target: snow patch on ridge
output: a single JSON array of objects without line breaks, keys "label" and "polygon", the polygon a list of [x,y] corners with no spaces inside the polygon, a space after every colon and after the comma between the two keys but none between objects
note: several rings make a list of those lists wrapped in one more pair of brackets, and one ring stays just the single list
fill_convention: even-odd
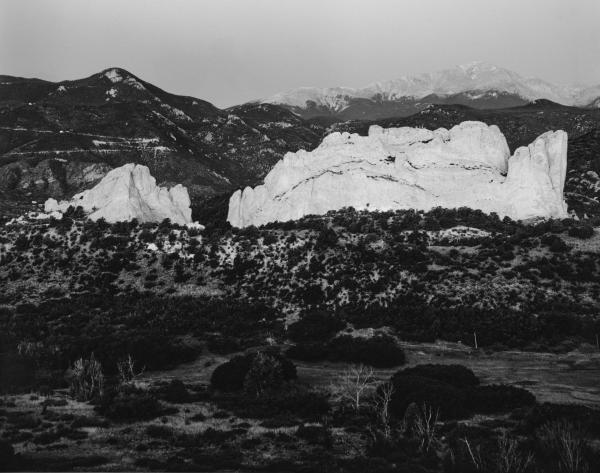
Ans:
[{"label": "snow patch on ridge", "polygon": [[113,83],[117,83],[122,81],[124,79],[121,75],[119,70],[115,68],[105,71],[104,75]]},{"label": "snow patch on ridge", "polygon": [[[312,87],[303,87],[280,93],[264,99],[260,102],[286,105],[305,109],[312,103],[338,113],[348,107],[350,99],[380,99],[393,101],[405,98],[420,99],[432,94],[446,96],[460,93],[478,91],[493,94],[499,92],[513,94],[530,101],[542,98],[566,105],[586,106],[600,95],[600,86],[590,87],[578,87],[553,84],[540,79],[524,77],[512,71],[482,62],[474,62],[449,69],[410,76],[406,75],[392,80],[375,82],[361,88],[339,87],[322,88]],[[472,99],[481,98],[472,95]]]}]

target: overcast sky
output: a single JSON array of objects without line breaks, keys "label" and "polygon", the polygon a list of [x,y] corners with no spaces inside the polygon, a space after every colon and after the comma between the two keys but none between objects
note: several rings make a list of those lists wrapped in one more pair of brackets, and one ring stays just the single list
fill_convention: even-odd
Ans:
[{"label": "overcast sky", "polygon": [[198,97],[224,107],[300,86],[362,86],[377,80],[391,79],[404,74],[433,71],[476,60],[488,62],[528,75],[560,83],[600,84],[600,0],[205,0],[0,0],[0,74],[36,77],[54,81],[81,78],[111,66],[119,66],[168,91]]}]

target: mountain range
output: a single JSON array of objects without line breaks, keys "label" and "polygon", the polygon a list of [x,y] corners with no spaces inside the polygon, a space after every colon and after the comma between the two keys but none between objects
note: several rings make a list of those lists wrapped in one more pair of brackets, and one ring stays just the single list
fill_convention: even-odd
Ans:
[{"label": "mountain range", "polygon": [[600,100],[600,85],[589,87],[556,85],[537,78],[528,78],[506,69],[482,62],[473,62],[449,69],[410,76],[404,76],[391,80],[373,83],[361,88],[337,87],[325,88],[303,87],[280,93],[264,99],[259,102],[282,105],[305,117],[331,115],[347,119],[369,119],[408,115],[420,110],[430,104],[460,104],[478,108],[502,108],[521,105],[539,99],[545,99],[565,105],[584,107],[598,107]]},{"label": "mountain range", "polygon": [[[580,209],[595,209],[598,178],[593,164],[599,155],[597,135],[600,122],[600,109],[557,103],[599,103],[595,89],[559,88],[537,80],[519,80],[516,73],[478,63],[448,71],[382,83],[369,89],[378,92],[379,101],[364,96],[303,109],[297,103],[276,104],[274,98],[221,109],[204,100],[171,94],[121,68],[110,68],[82,79],[56,82],[0,75],[0,216],[14,216],[49,198],[66,199],[96,184],[112,169],[130,162],[147,166],[159,185],[169,187],[181,183],[188,188],[194,212],[204,211],[214,196],[228,196],[237,189],[261,184],[266,175],[285,153],[316,148],[325,136],[335,131],[348,131],[366,135],[369,125],[449,128],[464,121],[474,120],[499,125],[512,152],[548,130],[566,130],[570,143],[580,138],[592,147],[578,146],[575,158],[569,146],[569,158],[582,173],[572,174],[570,165],[565,192],[568,200],[576,188]],[[417,95],[431,91],[435,94],[424,98],[416,99]],[[546,89],[548,98],[533,99]]]}]

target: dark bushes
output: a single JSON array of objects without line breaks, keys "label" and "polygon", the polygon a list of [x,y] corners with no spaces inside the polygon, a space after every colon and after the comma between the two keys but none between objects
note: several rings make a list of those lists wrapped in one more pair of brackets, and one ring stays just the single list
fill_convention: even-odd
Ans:
[{"label": "dark bushes", "polygon": [[286,356],[293,359],[311,362],[323,360],[327,360],[329,355],[328,344],[321,342],[316,342],[312,343],[303,343],[294,345],[286,351]]},{"label": "dark bushes", "polygon": [[535,397],[527,390],[513,386],[503,385],[495,385],[479,386],[479,380],[470,369],[460,365],[447,365],[425,364],[399,371],[391,378],[394,388],[391,406],[393,415],[403,416],[408,405],[413,402],[418,405],[427,404],[440,410],[440,415],[445,418],[457,418],[466,417],[474,413],[493,413],[509,411],[522,407],[527,407],[535,404]]},{"label": "dark bushes", "polygon": [[[219,391],[230,392],[241,391],[244,387],[244,382],[254,360],[259,355],[256,353],[235,356],[227,362],[218,366],[214,371],[211,377],[211,386]],[[269,351],[264,354],[271,357],[281,365],[281,371],[282,381],[289,381],[297,378],[295,365],[289,360],[275,351]]]},{"label": "dark bushes", "polygon": [[4,393],[17,392],[30,389],[36,384],[36,367],[33,361],[25,358],[14,352],[0,352],[0,393]]},{"label": "dark bushes", "polygon": [[244,344],[241,348],[255,345],[257,339],[264,340],[265,331],[275,332],[280,322],[276,321],[278,313],[264,305],[224,298],[218,300],[190,297],[167,297],[146,293],[130,293],[111,297],[88,293],[67,298],[43,302],[39,305],[23,304],[0,315],[0,333],[7,348],[16,346],[22,341],[41,342],[49,347],[58,347],[57,351],[43,358],[44,363],[53,369],[66,369],[74,360],[88,356],[93,352],[107,375],[116,374],[116,364],[129,355],[148,370],[168,368],[180,363],[193,360],[197,354],[196,350],[180,341],[180,336],[192,333],[202,337],[207,333],[220,333],[224,336],[234,336]]},{"label": "dark bushes", "polygon": [[96,409],[101,414],[111,419],[119,421],[126,421],[147,420],[152,419],[164,414],[164,410],[158,400],[151,394],[141,389],[130,386],[125,386],[117,390],[111,390],[105,393]]},{"label": "dark bushes", "polygon": [[541,238],[541,242],[549,247],[550,250],[555,253],[560,253],[565,252],[570,248],[566,244],[558,235],[552,234],[546,234]]},{"label": "dark bushes", "polygon": [[469,390],[467,394],[467,402],[470,408],[475,412],[484,414],[511,411],[517,408],[530,406],[536,403],[535,396],[528,391],[524,389],[508,385],[489,385],[485,386],[478,386]]},{"label": "dark bushes", "polygon": [[148,436],[152,438],[161,439],[170,439],[174,437],[174,432],[172,428],[164,425],[157,424],[153,424],[146,427],[145,431]]},{"label": "dark bushes", "polygon": [[592,435],[596,436],[600,436],[600,410],[580,405],[564,404],[543,403],[532,408],[522,420],[522,426],[525,431],[529,433],[533,432],[539,427],[549,422],[564,420],[576,425],[579,425]]},{"label": "dark bushes", "polygon": [[574,425],[567,421],[562,420],[547,423],[541,426],[536,433],[536,443],[537,457],[541,467],[540,471],[551,473],[586,473],[592,471],[598,471],[592,465],[598,465],[599,455],[595,455],[582,429],[578,426]]},{"label": "dark bushes", "polygon": [[419,405],[427,404],[435,409],[439,409],[440,417],[444,419],[464,418],[472,414],[466,405],[466,396],[463,391],[447,383],[433,379],[419,376],[401,375],[395,374],[391,380],[394,390],[390,404],[390,411],[392,415],[398,418],[403,418],[407,407],[412,403]]},{"label": "dark bushes", "polygon": [[291,416],[308,421],[318,421],[329,411],[329,404],[326,395],[318,391],[311,390],[302,385],[291,384],[276,392],[270,392],[260,397],[247,396],[242,393],[235,393],[220,395],[212,399],[221,408],[226,409],[239,417],[244,417],[262,419],[271,419]]},{"label": "dark bushes", "polygon": [[322,426],[306,426],[303,424],[297,428],[296,436],[304,440],[309,444],[318,445],[328,448],[332,446],[332,438],[331,433],[326,427]]},{"label": "dark bushes", "polygon": [[306,361],[328,360],[367,364],[376,367],[391,367],[405,364],[405,353],[392,337],[384,335],[367,338],[345,335],[334,338],[327,343],[311,343],[295,345],[286,352],[289,357]]},{"label": "dark bushes", "polygon": [[254,357],[246,374],[243,385],[244,389],[244,393],[251,397],[259,398],[268,393],[276,391],[281,388],[286,379],[284,377],[284,369],[281,362],[276,357],[260,352]]},{"label": "dark bushes", "polygon": [[405,355],[403,350],[399,347],[394,339],[389,336],[382,335],[369,338],[365,338],[348,336],[342,336],[334,338],[329,344],[329,353],[328,358],[333,361],[344,361],[358,363],[362,363],[377,367],[389,367],[401,365],[405,363]]},{"label": "dark bushes", "polygon": [[157,396],[165,401],[172,403],[187,403],[191,401],[192,397],[182,381],[178,379],[173,379],[166,385],[156,389]]},{"label": "dark bushes", "polygon": [[14,461],[15,457],[14,449],[11,444],[5,441],[0,440],[0,471],[10,471]]},{"label": "dark bushes", "polygon": [[345,327],[345,323],[338,317],[324,311],[312,310],[303,315],[300,320],[292,324],[288,328],[288,335],[290,339],[297,342],[321,340],[327,340]]},{"label": "dark bushes", "polygon": [[591,225],[583,224],[575,225],[569,228],[568,234],[573,237],[582,239],[586,239],[591,238],[594,234],[594,229]]}]

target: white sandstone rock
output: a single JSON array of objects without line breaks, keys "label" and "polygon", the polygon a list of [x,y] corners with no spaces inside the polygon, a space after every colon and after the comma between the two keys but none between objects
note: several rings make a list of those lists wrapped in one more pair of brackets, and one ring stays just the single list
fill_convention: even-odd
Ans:
[{"label": "white sandstone rock", "polygon": [[566,166],[567,134],[562,131],[544,133],[528,147],[519,148],[511,158],[505,138],[497,127],[478,122],[464,122],[448,130],[441,128],[434,131],[409,127],[385,129],[378,126],[371,126],[368,136],[345,133],[333,133],[326,137],[318,148],[311,152],[301,151],[286,154],[265,178],[264,185],[237,191],[230,198],[228,220],[233,226],[241,227],[297,219],[308,214],[323,214],[329,211],[351,206],[357,209],[387,210],[412,208],[426,210],[439,206],[447,208],[469,207],[515,219],[526,219],[534,217],[567,217],[567,210],[563,195]]},{"label": "white sandstone rock", "polygon": [[45,212],[65,212],[69,206],[81,206],[93,221],[103,218],[108,222],[126,221],[136,219],[142,222],[159,222],[168,217],[173,223],[192,225],[190,199],[186,188],[179,184],[169,189],[157,186],[156,181],[146,166],[130,163],[110,171],[95,187],[77,194],[69,201],[58,202],[50,197],[45,203]]}]

